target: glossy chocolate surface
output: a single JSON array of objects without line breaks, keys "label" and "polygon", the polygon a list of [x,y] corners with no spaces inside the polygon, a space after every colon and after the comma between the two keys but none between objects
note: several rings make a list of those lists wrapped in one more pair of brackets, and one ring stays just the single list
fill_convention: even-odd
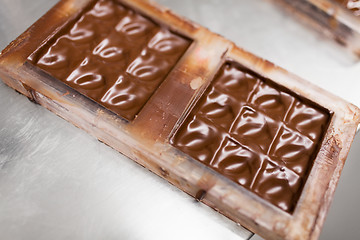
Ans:
[{"label": "glossy chocolate surface", "polygon": [[128,120],[134,119],[144,105],[189,46],[191,41],[154,22],[138,13],[112,0],[100,0],[91,8],[83,13],[77,21],[64,29],[52,39],[30,56],[30,60],[41,69],[114,112]]},{"label": "glossy chocolate surface", "polygon": [[356,16],[360,16],[360,0],[334,0],[339,3],[348,9]]},{"label": "glossy chocolate surface", "polygon": [[288,212],[293,211],[317,153],[320,144],[329,122],[330,116],[329,112],[266,79],[252,73],[232,61],[228,61],[222,66],[217,75],[171,140],[172,145],[188,155],[212,168],[218,172],[255,193],[264,199],[269,201],[278,207]]}]

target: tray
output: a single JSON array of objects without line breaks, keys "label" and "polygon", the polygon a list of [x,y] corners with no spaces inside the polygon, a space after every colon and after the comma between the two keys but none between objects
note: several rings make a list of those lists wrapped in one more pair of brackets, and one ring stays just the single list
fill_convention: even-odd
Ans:
[{"label": "tray", "polygon": [[[186,192],[218,210],[235,221],[268,238],[317,238],[333,194],[334,189],[355,132],[359,118],[357,108],[276,66],[237,47],[232,43],[200,26],[178,17],[166,8],[142,1],[123,2],[155,20],[170,25],[173,30],[192,39],[193,43],[165,81],[179,81],[186,86],[183,103],[179,109],[174,110],[160,102],[156,102],[156,96],[153,96],[134,121],[130,124],[67,86],[45,74],[28,61],[28,56],[50,35],[60,29],[61,25],[72,19],[80,9],[88,3],[87,1],[62,1],[2,52],[1,60],[2,79],[10,86],[69,121],[87,131],[102,141],[140,163]],[[241,187],[225,179],[217,173],[175,150],[168,142],[169,137],[179,119],[185,116],[186,110],[212,80],[217,71],[226,59],[232,59],[248,69],[283,86],[331,111],[332,115],[329,127],[294,213],[289,214],[272,205]],[[159,111],[151,111],[149,106],[156,107]],[[167,121],[164,129],[161,121]],[[173,115],[166,118],[162,114],[169,114]],[[50,27],[44,23],[53,22]],[[244,207],[243,202],[248,203]]]}]

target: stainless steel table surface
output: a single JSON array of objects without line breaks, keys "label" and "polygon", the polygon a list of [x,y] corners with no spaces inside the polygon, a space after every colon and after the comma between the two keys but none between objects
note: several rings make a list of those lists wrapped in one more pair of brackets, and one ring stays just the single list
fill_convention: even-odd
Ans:
[{"label": "stainless steel table surface", "polygon": [[[251,236],[249,232],[202,204],[198,203],[189,196],[92,137],[43,108],[30,102],[0,82],[0,239],[124,239],[128,240],[161,239],[245,239]],[[360,65],[356,58],[332,41],[298,22],[266,0],[158,0],[158,2],[232,40],[242,47],[285,68],[294,73],[360,106],[360,82],[356,80],[360,74]],[[356,171],[360,168],[359,156],[360,150],[360,138],[358,134],[351,150],[321,237],[323,239],[356,239],[359,235],[360,210],[358,206],[360,195],[357,186],[360,176]],[[50,8],[57,0],[0,0],[0,48],[2,49]]]}]

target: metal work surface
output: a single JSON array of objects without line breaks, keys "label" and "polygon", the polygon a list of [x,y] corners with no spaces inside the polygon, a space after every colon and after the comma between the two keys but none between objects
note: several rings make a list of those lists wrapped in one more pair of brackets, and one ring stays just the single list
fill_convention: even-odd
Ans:
[{"label": "metal work surface", "polygon": [[[1,239],[124,239],[128,240],[161,239],[246,239],[252,234],[189,196],[97,140],[43,108],[30,102],[27,98],[16,93],[0,82],[0,225]],[[158,0],[159,3],[169,7],[181,15],[201,24],[233,41],[242,47],[342,97],[360,107],[360,98],[357,92],[360,87],[360,82],[356,80],[360,73],[360,62],[356,63],[355,57],[331,40],[301,24],[268,1],[262,0],[253,1],[247,0],[202,0],[194,1]],[[321,237],[325,239],[355,239],[360,233],[357,224],[360,220],[360,211],[357,207],[360,197],[358,191],[352,191],[360,180],[360,175],[355,172],[359,167],[360,136],[357,135],[345,167],[344,172]],[[0,48],[2,49],[48,10],[58,0],[0,0]]]}]

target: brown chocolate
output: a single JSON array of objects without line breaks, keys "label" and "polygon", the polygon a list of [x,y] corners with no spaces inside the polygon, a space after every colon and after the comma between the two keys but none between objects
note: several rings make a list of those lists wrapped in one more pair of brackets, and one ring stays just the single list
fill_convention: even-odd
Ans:
[{"label": "brown chocolate", "polygon": [[178,149],[267,200],[287,212],[293,211],[317,153],[319,145],[322,139],[330,118],[328,111],[275,84],[271,81],[263,78],[242,67],[233,61],[228,61],[222,66],[217,75],[170,141]]},{"label": "brown chocolate", "polygon": [[70,24],[38,50],[29,58],[34,64],[56,78],[64,82],[68,85],[119,115],[129,120],[134,119],[137,114],[164,79],[189,46],[191,41],[154,22],[138,13],[112,0],[100,0],[91,8],[83,13],[74,23]]},{"label": "brown chocolate", "polygon": [[360,0],[334,0],[352,12],[352,14],[356,16],[360,16]]}]

